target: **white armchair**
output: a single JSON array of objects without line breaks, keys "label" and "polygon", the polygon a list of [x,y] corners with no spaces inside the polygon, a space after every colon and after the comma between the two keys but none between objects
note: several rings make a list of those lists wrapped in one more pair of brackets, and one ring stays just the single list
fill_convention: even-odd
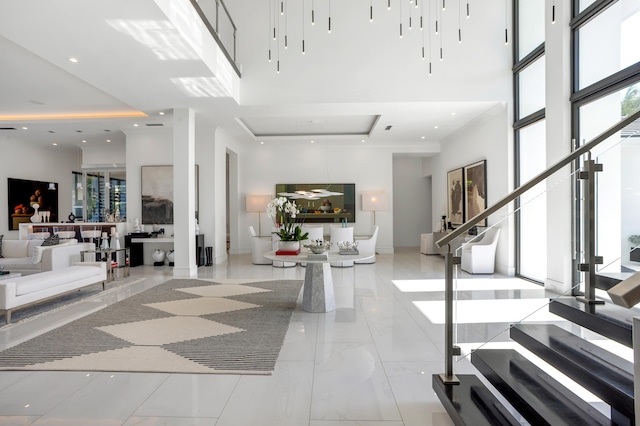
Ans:
[{"label": "white armchair", "polygon": [[462,248],[461,261],[461,269],[472,274],[490,274],[494,273],[495,263],[495,256],[500,230],[499,228],[490,228],[482,235],[482,239],[476,242],[469,243]]},{"label": "white armchair", "polygon": [[375,263],[376,259],[375,252],[378,233],[379,228],[376,224],[373,233],[370,238],[366,239],[360,239],[356,240],[358,243],[358,250],[361,252],[373,252],[374,254],[371,258],[355,261],[356,264],[370,264]]},{"label": "white armchair", "polygon": [[[333,249],[338,249],[337,243],[343,241],[354,242],[353,233],[353,227],[342,227],[337,225],[335,226],[331,226],[330,231],[330,238],[331,244]],[[332,262],[329,264],[333,267],[350,267],[354,265],[354,261],[345,261],[343,262]]]},{"label": "white armchair", "polygon": [[252,255],[252,264],[260,264],[271,265],[272,261],[264,257],[263,254],[272,250],[272,243],[271,238],[262,238],[257,235],[253,226],[249,226],[249,231],[251,239]]}]

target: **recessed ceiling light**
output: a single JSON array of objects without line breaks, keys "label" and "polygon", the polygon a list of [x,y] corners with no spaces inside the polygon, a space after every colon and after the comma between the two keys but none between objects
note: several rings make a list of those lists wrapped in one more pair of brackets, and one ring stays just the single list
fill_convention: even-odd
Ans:
[{"label": "recessed ceiling light", "polygon": [[82,143],[87,143],[87,141],[86,140],[82,140]]},{"label": "recessed ceiling light", "polygon": [[135,122],[133,126],[135,127],[137,127],[140,126],[136,123]]},{"label": "recessed ceiling light", "polygon": [[452,112],[451,115],[454,116],[456,115],[456,112]]},{"label": "recessed ceiling light", "polygon": [[314,142],[314,140],[312,140],[309,142],[313,144]]},{"label": "recessed ceiling light", "polygon": [[57,146],[58,144],[55,142],[52,143],[53,146]]},{"label": "recessed ceiling light", "polygon": [[438,129],[438,126],[434,126],[434,129]]},{"label": "recessed ceiling light", "polygon": [[264,141],[260,141],[260,144],[264,145]]},{"label": "recessed ceiling light", "polygon": [[107,139],[106,142],[109,143],[112,141],[109,139]]},{"label": "recessed ceiling light", "polygon": [[163,112],[159,112],[159,115],[165,115],[165,113]]},{"label": "recessed ceiling light", "polygon": [[29,128],[25,126],[22,127],[23,130],[27,130]]},{"label": "recessed ceiling light", "polygon": [[422,135],[421,139],[425,139],[427,137],[423,136]]},{"label": "recessed ceiling light", "polygon": [[77,63],[80,61],[77,58],[73,57],[69,57],[68,60],[73,63]]},{"label": "recessed ceiling light", "polygon": [[364,139],[362,139],[362,142],[364,142]]}]

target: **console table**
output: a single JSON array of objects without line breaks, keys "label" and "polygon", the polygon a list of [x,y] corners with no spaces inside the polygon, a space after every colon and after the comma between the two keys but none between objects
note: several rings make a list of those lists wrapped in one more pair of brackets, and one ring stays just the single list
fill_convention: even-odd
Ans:
[{"label": "console table", "polygon": [[[137,233],[133,234],[125,235],[125,246],[131,249],[130,265],[133,267],[143,265],[145,257],[145,246],[154,245],[169,245],[173,248],[174,238],[172,237],[151,237],[151,234],[145,233]],[[197,234],[195,243],[196,245],[196,262],[197,266],[205,266],[205,249],[204,244],[205,234]]]},{"label": "console table", "polygon": [[300,263],[302,262],[307,263],[303,288],[303,294],[302,309],[308,312],[314,312],[318,313],[335,311],[336,307],[335,297],[332,279],[330,263],[335,262],[363,260],[373,257],[376,254],[372,252],[362,252],[352,255],[342,255],[337,252],[327,252],[325,256],[311,255],[303,252],[297,255],[276,255],[275,251],[264,253],[264,258],[286,262]]}]

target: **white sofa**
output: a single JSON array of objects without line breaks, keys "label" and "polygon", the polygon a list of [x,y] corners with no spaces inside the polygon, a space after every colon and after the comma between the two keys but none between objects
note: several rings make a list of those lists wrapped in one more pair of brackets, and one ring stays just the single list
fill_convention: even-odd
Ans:
[{"label": "white sofa", "polygon": [[[41,247],[43,240],[36,239],[28,240],[2,240],[2,258],[0,258],[0,265],[4,266],[6,271],[27,275],[52,270],[61,265],[66,266],[72,265],[68,257],[73,253],[79,262],[80,258],[79,252],[82,250],[82,245],[77,243],[75,239],[67,240],[58,245]],[[80,249],[71,251],[59,249],[76,244]]]},{"label": "white sofa", "polygon": [[80,263],[80,251],[94,248],[93,244],[74,244],[57,248],[52,269],[38,274],[34,274],[0,280],[0,312],[4,312],[7,324],[11,323],[11,312],[16,309],[35,304],[79,289],[94,284],[101,283],[104,290],[104,284],[107,279],[107,265],[103,262],[88,262]]}]

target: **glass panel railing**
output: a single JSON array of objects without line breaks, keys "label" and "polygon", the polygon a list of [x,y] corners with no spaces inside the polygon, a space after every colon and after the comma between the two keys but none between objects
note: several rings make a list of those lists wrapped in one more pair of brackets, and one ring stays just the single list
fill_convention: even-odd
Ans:
[{"label": "glass panel railing", "polygon": [[[461,264],[454,269],[454,342],[462,351],[456,362],[467,362],[472,351],[487,347],[502,346],[510,342],[509,331],[516,324],[532,322],[545,322],[558,320],[548,309],[549,303],[556,298],[572,295],[571,274],[565,274],[566,282],[554,285],[552,281],[545,286],[547,253],[548,244],[560,244],[560,240],[568,247],[572,242],[571,224],[565,219],[571,215],[573,186],[578,170],[574,171],[568,167],[542,182],[520,197],[518,207],[505,206],[488,218],[489,227],[478,227],[478,235],[465,235],[453,254],[461,259]],[[509,238],[523,222],[533,229],[525,229],[527,247],[517,253],[521,256],[536,256],[545,276],[540,281],[513,276],[511,269],[515,262],[508,254],[513,243]],[[566,229],[566,234],[555,238],[549,235],[554,229]],[[558,214],[548,214],[547,204],[556,206]],[[568,258],[566,268],[568,272],[572,267],[572,259]],[[535,223],[531,219],[542,214],[544,218]]]},{"label": "glass panel railing", "polygon": [[[577,241],[588,241],[587,227],[575,234],[571,218],[576,197],[583,198],[588,185],[585,180],[583,162],[591,156],[585,153],[579,160],[580,170],[572,170],[567,166],[542,182],[544,190],[539,190],[540,184],[518,198],[520,206],[514,207],[510,204],[496,211],[488,219],[490,227],[478,227],[478,235],[462,235],[452,242],[452,253],[461,258],[461,265],[454,267],[453,343],[462,350],[456,362],[467,361],[471,352],[480,348],[513,345],[508,333],[514,326],[524,323],[557,323],[565,321],[549,312],[548,305],[558,298],[570,296],[584,290],[587,272],[577,272],[579,264],[588,263],[588,249],[578,250],[576,256],[564,255],[562,271],[548,271],[544,283],[513,277],[508,269],[510,260],[508,253],[512,252],[510,235],[514,233],[525,216],[534,217],[542,211],[546,217],[534,231],[527,234],[529,247],[516,252],[521,256],[526,256],[536,250],[544,250],[546,255],[537,257],[545,260],[557,253],[569,253]],[[603,142],[592,155],[604,169],[596,173],[596,256],[604,257],[604,263],[593,266],[598,274],[618,274],[618,278],[633,270],[640,270],[640,235],[640,223],[634,223],[635,212],[640,206],[640,184],[634,181],[633,167],[640,159],[640,117]],[[588,207],[578,203],[580,212],[584,215]],[[492,270],[482,269],[488,265],[496,268],[490,276]],[[584,224],[589,222],[578,217],[577,222]],[[497,233],[497,244],[491,248]],[[607,297],[602,292],[596,297]]]},{"label": "glass panel railing", "polygon": [[239,76],[239,70],[236,64],[236,33],[237,29],[229,12],[223,0],[191,0],[191,2],[197,10],[199,10],[201,16],[209,28],[214,38],[238,74]]}]

